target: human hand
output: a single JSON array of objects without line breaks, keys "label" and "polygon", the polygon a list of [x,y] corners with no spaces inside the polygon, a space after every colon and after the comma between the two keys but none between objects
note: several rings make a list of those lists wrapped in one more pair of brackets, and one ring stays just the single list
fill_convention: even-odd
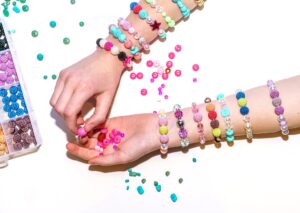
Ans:
[{"label": "human hand", "polygon": [[97,139],[98,133],[89,136],[85,143],[79,142],[82,144],[68,143],[67,145],[67,149],[69,153],[78,157],[84,160],[88,161],[89,164],[94,165],[109,166],[113,165],[124,164],[134,161],[147,154],[160,148],[158,129],[158,125],[155,125],[157,121],[155,115],[151,114],[141,114],[139,115],[135,115],[113,118],[108,120],[105,124],[105,128],[108,128],[109,133],[113,129],[117,129],[125,133],[125,137],[119,145],[119,148],[116,152],[112,147],[108,147],[104,150],[103,155],[99,156],[100,152],[94,149],[97,143]]},{"label": "human hand", "polygon": [[[75,133],[79,124],[80,125],[85,124],[85,130],[88,132],[96,126],[104,122],[105,122],[120,80],[123,69],[123,66],[117,58],[106,52],[101,50],[97,50],[92,54],[77,63],[62,71],[61,72],[57,81],[54,92],[50,101],[51,106],[64,118],[69,129]],[[96,104],[94,114],[85,122],[84,121],[81,115],[82,106],[91,98],[95,98]]]}]

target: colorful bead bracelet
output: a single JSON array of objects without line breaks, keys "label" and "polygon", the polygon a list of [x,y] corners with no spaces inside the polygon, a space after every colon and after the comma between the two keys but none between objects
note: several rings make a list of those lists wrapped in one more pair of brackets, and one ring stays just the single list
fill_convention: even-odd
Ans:
[{"label": "colorful bead bracelet", "polygon": [[289,130],[286,119],[285,120],[284,113],[284,109],[282,105],[282,101],[280,97],[279,96],[279,92],[276,87],[274,82],[271,80],[270,79],[267,83],[270,93],[270,97],[272,98],[272,103],[275,108],[275,114],[278,116],[278,120],[282,134],[283,135],[287,135],[289,134]]},{"label": "colorful bead bracelet", "polygon": [[112,55],[117,56],[119,60],[123,63],[124,67],[130,69],[132,68],[132,57],[128,57],[125,52],[118,50],[120,49],[111,42],[104,39],[99,38],[96,42],[97,46],[105,50],[110,52]]},{"label": "colorful bead bracelet", "polygon": [[225,123],[226,131],[226,138],[227,142],[234,142],[235,138],[234,136],[234,132],[230,116],[230,111],[225,101],[224,94],[220,94],[217,96],[217,100],[219,101],[221,108],[221,115],[223,118]]},{"label": "colorful bead bracelet", "polygon": [[157,4],[156,0],[145,0],[145,2],[151,6],[151,8],[155,9],[156,12],[160,14],[161,14],[165,21],[168,26],[168,27],[173,28],[175,26],[176,22],[169,16],[168,16],[161,6]]},{"label": "colorful bead bracelet", "polygon": [[181,106],[177,104],[173,108],[175,117],[177,118],[177,125],[179,129],[179,136],[181,139],[180,143],[183,148],[187,147],[189,145],[188,134],[187,130],[184,128],[184,124],[185,124],[183,119],[183,113],[181,109]]},{"label": "colorful bead bracelet", "polygon": [[139,48],[139,47],[133,45],[131,40],[127,38],[128,37],[124,34],[122,34],[122,31],[115,25],[110,25],[109,28],[109,33],[111,34],[122,43],[123,43],[125,48],[130,50],[131,53],[133,58],[138,61],[141,60],[141,54]]},{"label": "colorful bead bracelet", "polygon": [[148,14],[148,13],[144,8],[143,10],[142,6],[135,2],[132,2],[130,5],[130,9],[132,10],[134,14],[136,14],[141,18],[139,19],[145,20],[148,25],[152,28],[152,31],[157,30],[158,34],[158,36],[162,39],[166,39],[166,34],[165,30],[161,29],[160,27],[161,23],[157,22],[158,21],[152,19]]},{"label": "colorful bead bracelet", "polygon": [[245,93],[243,91],[239,90],[238,92],[237,90],[236,97],[237,101],[240,108],[240,112],[243,117],[243,120],[246,126],[245,125],[246,136],[249,141],[251,141],[253,138],[253,132],[252,127],[250,122],[249,111],[250,111],[248,107],[247,106],[247,101],[245,97],[246,97]]},{"label": "colorful bead bracelet", "polygon": [[202,122],[203,117],[202,116],[196,103],[192,103],[192,107],[193,117],[194,122],[197,123],[198,132],[199,134],[200,144],[203,145],[204,145],[206,141],[205,142],[204,128]]},{"label": "colorful bead bracelet", "polygon": [[168,150],[168,146],[169,138],[167,134],[168,134],[168,123],[167,116],[163,110],[161,110],[158,115],[159,119],[159,124],[160,142],[161,143],[160,150],[161,154],[167,154]]},{"label": "colorful bead bracelet", "polygon": [[184,4],[182,0],[172,0],[173,3],[177,4],[177,5],[179,8],[184,18],[188,18],[190,14],[190,9]]},{"label": "colorful bead bracelet", "polygon": [[145,38],[140,35],[131,24],[130,22],[125,19],[121,18],[118,19],[118,24],[122,29],[126,31],[136,40],[137,40],[142,47],[145,51],[149,51],[150,50],[150,46],[148,42],[147,42]]},{"label": "colorful bead bracelet", "polygon": [[215,110],[215,106],[212,102],[210,98],[206,98],[204,102],[206,103],[206,109],[208,113],[208,118],[211,120],[210,125],[212,128],[212,135],[214,136],[215,142],[220,143],[221,141],[221,136],[222,132],[220,128],[219,127],[219,121],[217,119],[217,112]]}]

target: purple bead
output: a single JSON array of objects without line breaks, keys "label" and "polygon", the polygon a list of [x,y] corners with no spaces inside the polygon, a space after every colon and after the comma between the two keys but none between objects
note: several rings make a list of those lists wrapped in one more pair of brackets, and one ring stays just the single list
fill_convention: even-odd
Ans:
[{"label": "purple bead", "polygon": [[0,61],[3,63],[7,63],[8,59],[6,55],[1,55],[0,57]]},{"label": "purple bead", "polygon": [[219,127],[219,121],[217,120],[212,120],[210,123],[211,127],[214,129]]},{"label": "purple bead", "polygon": [[9,67],[6,71],[7,76],[12,76],[14,74],[14,70],[13,69],[9,69]]},{"label": "purple bead", "polygon": [[162,117],[160,118],[159,119],[159,125],[161,126],[165,125],[164,126],[168,125],[168,121],[166,117]]},{"label": "purple bead", "polygon": [[7,80],[7,76],[6,73],[2,73],[1,75],[0,73],[0,81],[6,82],[5,81]]},{"label": "purple bead", "polygon": [[282,127],[287,125],[287,122],[283,120],[283,121],[280,122],[280,126]]},{"label": "purple bead", "polygon": [[11,76],[9,76],[8,78],[7,76],[6,83],[10,84],[14,82],[14,78]]},{"label": "purple bead", "polygon": [[284,111],[284,108],[281,106],[279,106],[275,108],[275,112],[277,116],[278,115],[279,117],[279,115],[283,115]]},{"label": "purple bead", "polygon": [[6,71],[7,67],[7,65],[3,63],[1,64],[0,65],[0,70],[5,71]]},{"label": "purple bead", "polygon": [[12,61],[12,56],[10,52],[7,52],[7,55],[6,55],[9,60]]},{"label": "purple bead", "polygon": [[161,135],[160,138],[160,142],[163,144],[167,144],[169,140],[169,137],[166,135]]},{"label": "purple bead", "polygon": [[194,121],[197,122],[201,122],[202,121],[202,117],[201,113],[198,112],[194,114],[193,117]]},{"label": "purple bead", "polygon": [[7,65],[8,68],[14,69],[15,67],[13,62],[8,62]]},{"label": "purple bead", "polygon": [[187,138],[188,134],[186,129],[180,129],[179,132],[179,137],[183,139],[186,138]]},{"label": "purple bead", "polygon": [[181,119],[183,116],[183,112],[180,110],[176,110],[175,115],[175,116],[177,119]]},{"label": "purple bead", "polygon": [[272,101],[273,106],[276,107],[280,106],[282,102],[282,101],[278,96],[276,99],[275,97]]},{"label": "purple bead", "polygon": [[276,90],[272,90],[274,91],[271,91],[270,95],[272,99],[279,97],[279,92]]},{"label": "purple bead", "polygon": [[274,84],[273,80],[268,80],[267,83],[268,87],[270,87],[274,86]]}]

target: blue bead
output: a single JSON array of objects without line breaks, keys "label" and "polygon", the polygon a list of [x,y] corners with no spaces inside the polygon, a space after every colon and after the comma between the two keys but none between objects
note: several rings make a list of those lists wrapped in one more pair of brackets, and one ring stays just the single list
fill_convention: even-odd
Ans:
[{"label": "blue bead", "polygon": [[27,107],[24,107],[23,112],[23,114],[28,114],[28,110]]},{"label": "blue bead", "polygon": [[240,91],[240,93],[239,91],[236,95],[236,99],[238,100],[242,98],[245,98],[245,93]]},{"label": "blue bead", "polygon": [[130,10],[134,10],[132,9],[139,3],[135,2],[132,2],[130,5]]},{"label": "blue bead", "polygon": [[175,193],[172,193],[170,197],[173,202],[176,202],[178,199]]},{"label": "blue bead", "polygon": [[10,111],[9,113],[8,111],[8,116],[9,118],[13,118],[16,117],[16,113],[14,111]]},{"label": "blue bead", "polygon": [[161,185],[157,185],[156,188],[157,192],[161,192]]},{"label": "blue bead", "polygon": [[22,100],[21,102],[21,106],[26,107],[26,103],[25,100]]},{"label": "blue bead", "polygon": [[148,14],[146,10],[142,9],[141,11],[140,9],[139,16],[141,19],[146,19],[148,16]]},{"label": "blue bead", "polygon": [[[23,109],[19,108],[16,112],[17,116],[22,116],[25,112]],[[27,113],[26,112],[26,114],[27,114]]]},{"label": "blue bead", "polygon": [[226,117],[230,116],[230,111],[228,107],[224,107],[221,111],[221,113],[222,117]]},{"label": "blue bead", "polygon": [[17,97],[19,100],[24,100],[24,98],[23,93],[19,93],[18,92]]},{"label": "blue bead", "polygon": [[3,110],[6,112],[10,112],[11,110],[11,108],[9,104],[5,104],[3,107]]},{"label": "blue bead", "polygon": [[132,55],[136,55],[139,51],[139,48],[135,46],[133,46],[130,51]]},{"label": "blue bead", "polygon": [[10,100],[10,98],[6,96],[7,97],[2,98],[2,103],[4,104],[8,104]]},{"label": "blue bead", "polygon": [[13,10],[15,13],[20,13],[20,9],[16,6],[15,7],[14,5]]},{"label": "blue bead", "polygon": [[244,106],[240,108],[240,113],[243,115],[247,115],[249,112],[249,108],[246,106]]},{"label": "blue bead", "polygon": [[121,34],[118,38],[118,40],[122,43],[124,43],[126,40],[127,36],[125,34]]},{"label": "blue bead", "polygon": [[2,97],[6,97],[8,93],[7,90],[2,88],[0,91],[0,96]]},{"label": "blue bead", "polygon": [[226,130],[226,136],[229,136],[227,137],[232,136],[234,135],[234,130],[233,129],[230,129]]},{"label": "blue bead", "polygon": [[142,186],[138,186],[137,189],[137,190],[140,195],[144,194],[144,190]]},{"label": "blue bead", "polygon": [[19,98],[15,95],[11,95],[9,99],[10,99],[11,102],[16,102],[18,99]]},{"label": "blue bead", "polygon": [[11,86],[9,90],[11,94],[16,94],[18,92],[18,88],[16,86],[12,86],[12,88]]},{"label": "blue bead", "polygon": [[234,136],[230,136],[226,138],[228,142],[234,142],[235,138]]},{"label": "blue bead", "polygon": [[11,104],[11,109],[16,110],[20,109],[19,108],[19,104],[16,102],[15,102]]},{"label": "blue bead", "polygon": [[224,98],[224,94],[220,94],[217,96],[217,100],[220,100]]}]

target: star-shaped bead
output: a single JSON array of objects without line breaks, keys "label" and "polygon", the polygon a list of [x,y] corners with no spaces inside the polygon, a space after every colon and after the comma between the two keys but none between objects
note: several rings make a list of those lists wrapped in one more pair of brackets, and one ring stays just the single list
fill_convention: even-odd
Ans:
[{"label": "star-shaped bead", "polygon": [[160,28],[161,23],[160,23],[155,20],[150,26],[152,27],[152,31],[157,30]]}]

